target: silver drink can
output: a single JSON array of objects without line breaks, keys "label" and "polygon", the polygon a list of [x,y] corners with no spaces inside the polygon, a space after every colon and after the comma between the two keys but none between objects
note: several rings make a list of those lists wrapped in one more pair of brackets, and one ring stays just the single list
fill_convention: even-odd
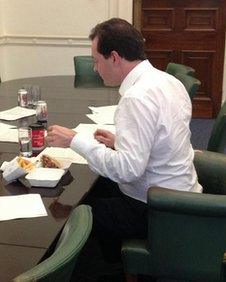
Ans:
[{"label": "silver drink can", "polygon": [[18,92],[18,105],[22,107],[27,107],[28,105],[28,94],[27,90],[23,89],[19,89]]},{"label": "silver drink can", "polygon": [[37,121],[40,122],[47,122],[48,116],[47,109],[47,105],[46,101],[39,101],[37,102],[36,113]]}]

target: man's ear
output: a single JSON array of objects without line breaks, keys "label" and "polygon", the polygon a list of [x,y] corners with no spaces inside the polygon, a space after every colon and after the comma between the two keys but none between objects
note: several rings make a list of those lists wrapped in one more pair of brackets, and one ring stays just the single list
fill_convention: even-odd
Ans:
[{"label": "man's ear", "polygon": [[113,51],[112,50],[111,55],[112,62],[118,64],[121,60],[121,55],[120,57],[117,51]]}]

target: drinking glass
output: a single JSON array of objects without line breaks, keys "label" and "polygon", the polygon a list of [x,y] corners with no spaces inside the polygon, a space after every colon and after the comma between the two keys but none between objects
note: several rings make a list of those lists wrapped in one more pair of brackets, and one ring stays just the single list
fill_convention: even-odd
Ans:
[{"label": "drinking glass", "polygon": [[25,156],[23,157],[28,157],[32,156],[32,133],[31,128],[27,127],[19,127],[18,130],[18,137],[19,145],[20,155]]},{"label": "drinking glass", "polygon": [[31,89],[31,93],[33,108],[36,108],[37,104],[38,101],[41,100],[41,89],[39,85],[33,85]]}]

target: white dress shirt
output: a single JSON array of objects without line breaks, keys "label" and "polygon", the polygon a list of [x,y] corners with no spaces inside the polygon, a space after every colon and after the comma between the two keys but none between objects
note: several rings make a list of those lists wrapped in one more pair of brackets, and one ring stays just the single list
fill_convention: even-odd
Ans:
[{"label": "white dress shirt", "polygon": [[118,183],[120,189],[124,194],[144,202],[147,202],[147,191],[149,187],[154,185],[177,190],[201,192],[202,187],[198,184],[196,172],[193,163],[194,153],[190,141],[190,131],[189,126],[191,115],[191,104],[190,99],[184,87],[177,79],[170,75],[153,67],[147,59],[138,64],[126,77],[122,83],[119,90],[121,98],[114,116],[116,130],[115,139],[115,150],[108,148],[104,145],[92,140],[88,140],[82,133],[78,133],[73,139],[71,143],[71,148],[86,158],[91,169],[101,175],[109,178]]}]

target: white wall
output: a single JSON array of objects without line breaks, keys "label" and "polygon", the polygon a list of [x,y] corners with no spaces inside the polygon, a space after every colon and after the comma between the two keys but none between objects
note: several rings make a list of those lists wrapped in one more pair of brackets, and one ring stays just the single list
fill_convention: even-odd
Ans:
[{"label": "white wall", "polygon": [[121,17],[131,21],[132,19],[132,0],[37,0],[0,0],[0,57],[1,65],[0,69],[2,80],[7,80],[24,77],[50,75],[63,75],[74,74],[73,57],[79,54],[90,54],[90,43],[88,36],[91,28],[99,22],[112,17]]},{"label": "white wall", "polygon": [[3,29],[2,16],[2,1],[4,0],[0,0],[0,36],[4,35],[3,34]]},{"label": "white wall", "polygon": [[[90,43],[88,36],[91,28],[97,24],[97,23],[112,17],[121,17],[131,22],[132,20],[132,12],[133,0],[33,0],[0,0],[0,75],[3,80],[7,80],[32,76],[55,75],[69,75],[74,74],[73,56],[80,54],[90,54]],[[223,100],[226,100],[226,59],[225,57],[223,91]]]},{"label": "white wall", "polygon": [[5,71],[3,71],[3,50],[2,50],[3,48],[1,42],[2,44],[1,39],[2,41],[3,31],[2,16],[2,0],[0,0],[0,76],[1,78],[1,74]]},{"label": "white wall", "polygon": [[3,0],[4,24],[5,32],[9,35],[24,35],[55,36],[87,36],[90,28],[94,23],[102,20],[108,17],[109,13],[109,1],[103,0],[48,0]]}]

